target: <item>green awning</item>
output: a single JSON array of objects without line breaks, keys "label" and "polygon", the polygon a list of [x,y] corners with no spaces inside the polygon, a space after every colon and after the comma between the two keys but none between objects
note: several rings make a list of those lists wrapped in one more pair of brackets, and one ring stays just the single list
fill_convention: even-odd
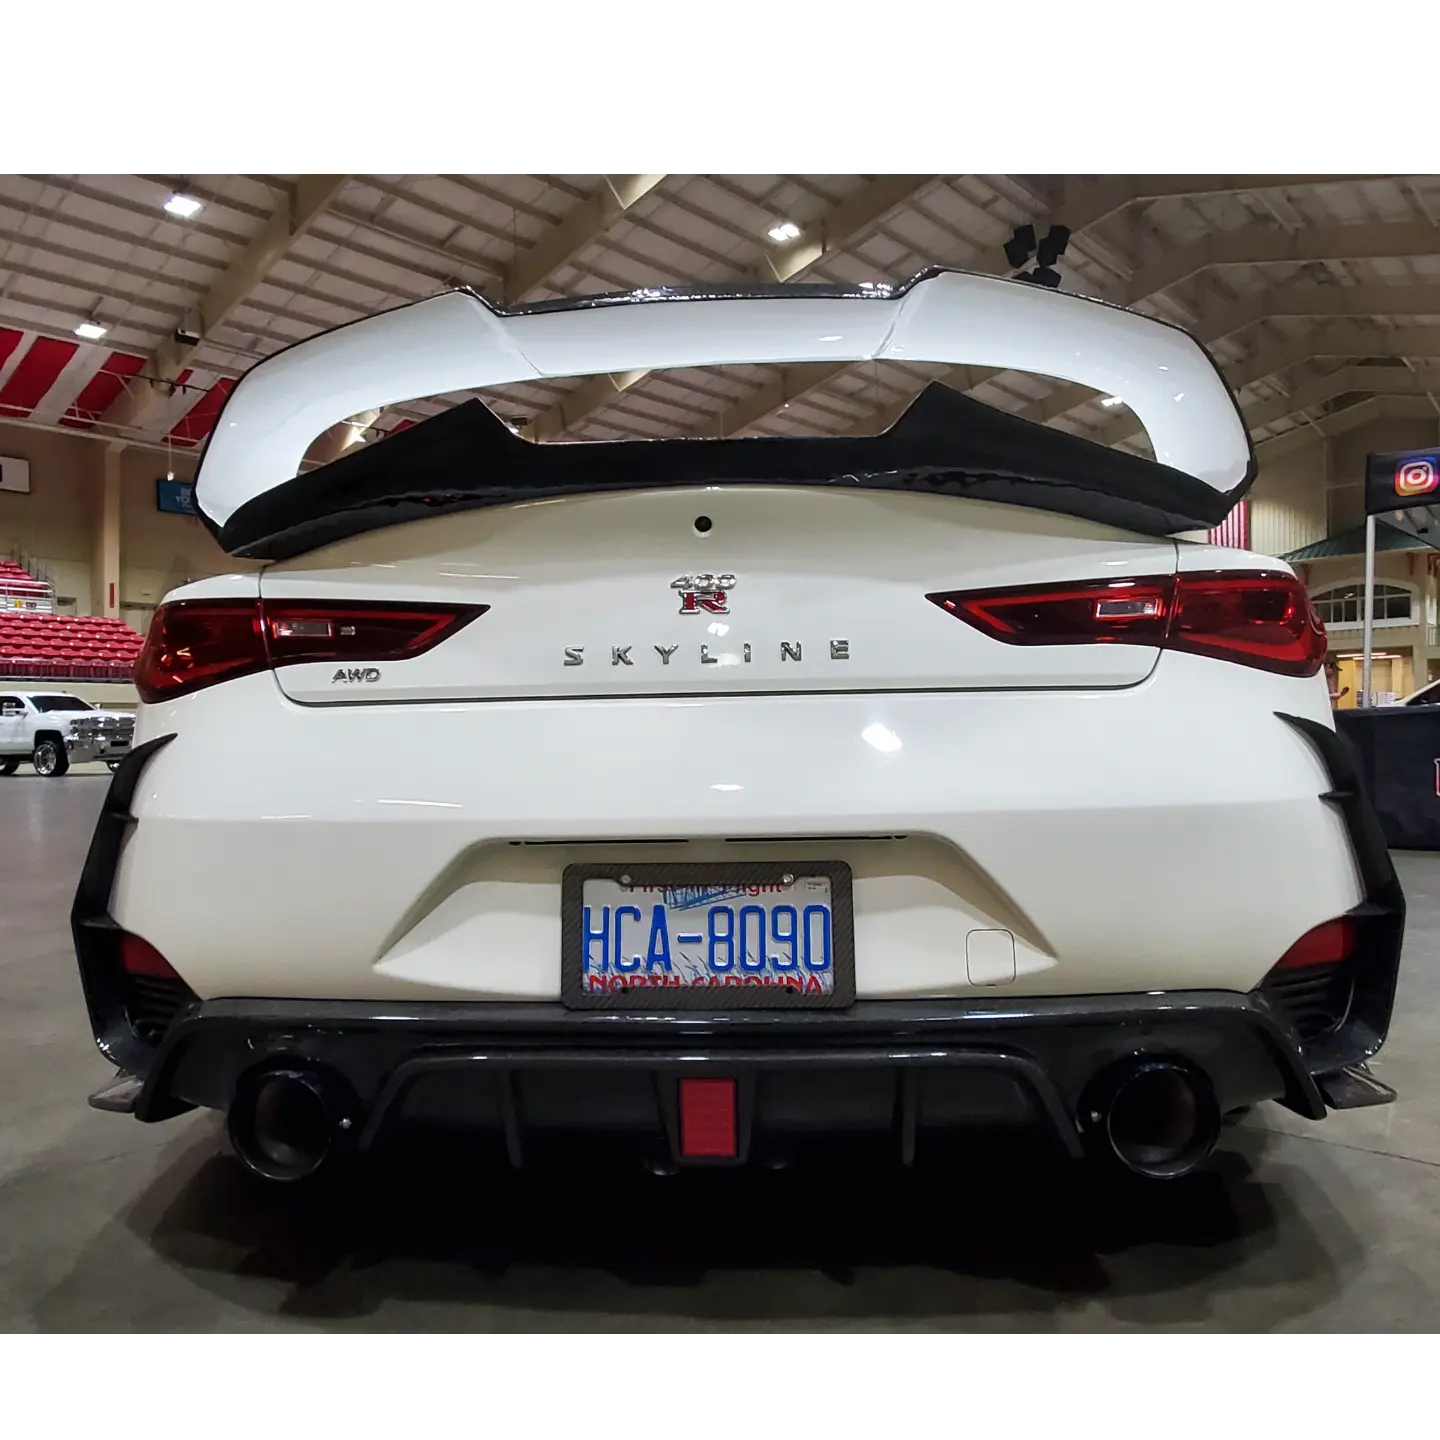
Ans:
[{"label": "green awning", "polygon": [[[1279,557],[1289,563],[1295,563],[1350,556],[1363,555],[1365,550],[1365,529],[1363,525],[1337,535],[1294,550]],[[1385,520],[1376,520],[1376,552],[1440,549],[1440,545],[1426,540]]]}]

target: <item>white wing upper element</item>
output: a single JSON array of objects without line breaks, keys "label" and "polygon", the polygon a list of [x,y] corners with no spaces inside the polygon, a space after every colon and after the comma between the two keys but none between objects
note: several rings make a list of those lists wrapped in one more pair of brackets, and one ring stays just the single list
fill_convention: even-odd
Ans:
[{"label": "white wing upper element", "polygon": [[994,367],[1055,377],[1123,398],[1147,433],[1157,460],[1228,494],[1250,479],[1253,454],[1235,401],[1206,350],[1184,330],[1119,307],[996,277],[942,271],[888,298],[810,294],[722,297],[657,294],[650,300],[508,315],[497,313],[469,291],[448,292],[320,334],[269,357],[245,374],[230,395],[205,452],[197,482],[197,503],[214,524],[222,525],[246,502],[294,477],[312,440],[330,426],[357,413],[434,395],[532,380],[624,371],[732,364],[771,365],[880,359]]}]

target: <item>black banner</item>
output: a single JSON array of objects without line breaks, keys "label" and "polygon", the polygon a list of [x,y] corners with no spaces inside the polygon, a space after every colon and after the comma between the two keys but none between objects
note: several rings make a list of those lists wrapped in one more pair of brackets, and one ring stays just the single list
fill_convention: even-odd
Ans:
[{"label": "black banner", "polygon": [[1440,446],[1428,449],[1368,455],[1366,463],[1365,496],[1367,516],[1414,507],[1440,504]]},{"label": "black banner", "polygon": [[1369,794],[1388,847],[1440,851],[1440,705],[1343,710],[1334,713],[1338,731],[1354,745]]}]

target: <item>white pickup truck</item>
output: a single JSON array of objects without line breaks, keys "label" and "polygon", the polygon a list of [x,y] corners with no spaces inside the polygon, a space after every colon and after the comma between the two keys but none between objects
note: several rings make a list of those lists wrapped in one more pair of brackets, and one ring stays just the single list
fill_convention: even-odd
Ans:
[{"label": "white pickup truck", "polygon": [[99,710],[77,697],[59,692],[0,691],[0,775],[13,775],[23,760],[30,762],[39,776],[56,777],[65,774],[71,764],[103,759],[113,769],[130,750],[134,728],[134,715],[128,712]]}]

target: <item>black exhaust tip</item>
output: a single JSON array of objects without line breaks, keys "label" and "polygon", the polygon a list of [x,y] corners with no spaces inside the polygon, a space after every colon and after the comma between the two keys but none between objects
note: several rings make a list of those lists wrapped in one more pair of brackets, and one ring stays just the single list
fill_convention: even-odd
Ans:
[{"label": "black exhaust tip", "polygon": [[1195,1171],[1209,1158],[1220,1136],[1222,1117],[1211,1080],[1198,1066],[1178,1058],[1141,1058],[1115,1063],[1093,1079],[1082,1100],[1079,1123],[1093,1154],[1145,1179],[1175,1179]]},{"label": "black exhaust tip", "polygon": [[269,1181],[290,1182],[308,1179],[349,1148],[358,1129],[359,1108],[348,1086],[331,1072],[308,1066],[271,1067],[249,1071],[239,1082],[227,1116],[228,1135],[236,1155],[251,1172]]}]

